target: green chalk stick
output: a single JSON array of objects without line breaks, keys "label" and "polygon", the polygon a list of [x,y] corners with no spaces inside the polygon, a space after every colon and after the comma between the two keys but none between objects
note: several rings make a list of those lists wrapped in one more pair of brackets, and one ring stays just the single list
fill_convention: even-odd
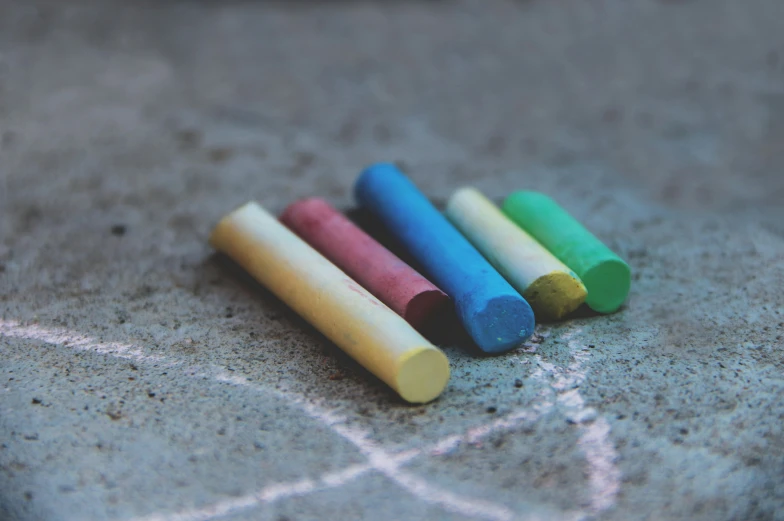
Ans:
[{"label": "green chalk stick", "polygon": [[531,235],[580,277],[588,292],[586,303],[594,310],[601,313],[610,313],[616,311],[624,302],[629,292],[631,283],[631,273],[628,265],[552,199],[544,194],[528,191],[517,191],[508,196],[504,202],[502,210],[513,221]]}]

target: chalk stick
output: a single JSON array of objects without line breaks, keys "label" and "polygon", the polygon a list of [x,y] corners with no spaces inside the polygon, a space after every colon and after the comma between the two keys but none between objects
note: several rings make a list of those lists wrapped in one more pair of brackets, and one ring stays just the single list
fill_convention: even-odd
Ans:
[{"label": "chalk stick", "polygon": [[279,219],[304,240],[385,304],[416,328],[423,326],[432,316],[450,302],[446,294],[358,227],[324,200],[319,198],[307,198],[288,205]]},{"label": "chalk stick", "polygon": [[490,353],[499,353],[518,346],[534,332],[534,317],[530,306],[520,294],[512,287],[429,201],[406,176],[392,164],[376,164],[364,170],[355,184],[355,196],[360,204],[375,215],[424,268],[430,278],[453,299],[457,313],[466,330],[481,350]]},{"label": "chalk stick", "polygon": [[502,206],[503,212],[538,241],[579,276],[587,289],[586,303],[596,312],[609,313],[616,311],[624,302],[629,292],[631,283],[631,273],[628,265],[551,198],[541,193],[529,191],[519,191],[508,196]]},{"label": "chalk stick", "polygon": [[557,320],[577,309],[586,299],[586,288],[573,272],[540,244],[503,214],[500,209],[478,191],[472,188],[462,188],[454,193],[448,201],[445,215],[530,304],[534,311],[537,320]]},{"label": "chalk stick", "polygon": [[209,242],[217,249],[230,257],[279,298],[367,369],[395,390],[405,401],[423,404],[434,399],[445,389],[449,376],[449,365],[446,356],[417,332],[405,321],[307,244],[256,203],[250,202],[227,215],[216,225]]}]

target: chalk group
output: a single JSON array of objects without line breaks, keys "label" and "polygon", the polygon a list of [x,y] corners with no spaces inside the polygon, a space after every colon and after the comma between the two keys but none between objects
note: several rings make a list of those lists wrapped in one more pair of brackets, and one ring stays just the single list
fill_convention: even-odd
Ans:
[{"label": "chalk group", "polygon": [[[209,243],[231,258],[311,324],[408,402],[423,403],[433,400],[447,387],[450,366],[444,353],[422,334],[452,310],[479,350],[495,355],[519,347],[534,331],[535,321],[564,320],[584,303],[599,314],[618,311],[629,293],[631,277],[629,266],[550,197],[537,192],[517,191],[508,196],[500,209],[473,187],[460,188],[449,198],[445,212],[440,212],[405,174],[393,165],[379,162],[362,171],[353,189],[360,208],[373,217],[400,249],[400,257],[321,198],[298,200],[286,208],[278,220],[253,201],[226,215],[214,228]],[[417,270],[399,257],[412,258]]]}]

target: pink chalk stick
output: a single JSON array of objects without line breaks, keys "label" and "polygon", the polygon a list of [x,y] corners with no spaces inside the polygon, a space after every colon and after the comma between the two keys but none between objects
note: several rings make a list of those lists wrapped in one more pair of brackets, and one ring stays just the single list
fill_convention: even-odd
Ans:
[{"label": "pink chalk stick", "polygon": [[282,213],[280,220],[294,232],[390,308],[416,328],[422,327],[440,309],[450,300],[448,296],[416,271],[367,234],[321,198],[307,198],[291,204]]}]

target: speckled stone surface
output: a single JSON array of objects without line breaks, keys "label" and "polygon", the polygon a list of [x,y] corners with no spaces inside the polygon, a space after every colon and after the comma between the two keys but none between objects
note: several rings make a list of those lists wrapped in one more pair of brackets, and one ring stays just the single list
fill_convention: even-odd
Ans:
[{"label": "speckled stone surface", "polygon": [[[396,2],[0,1],[0,520],[314,520],[318,519],[427,520],[599,519],[784,520],[784,296],[784,34],[784,3],[777,0],[528,2],[408,1]],[[458,186],[473,185],[497,201],[516,188],[557,193],[561,203],[631,264],[634,279],[631,296],[620,313],[543,326],[528,346],[499,357],[481,357],[458,336],[444,344],[454,372],[449,388],[435,404],[409,407],[242,274],[212,253],[205,240],[216,219],[251,197],[277,212],[298,197],[317,195],[348,209],[354,177],[368,162],[395,161],[439,204]]]}]

